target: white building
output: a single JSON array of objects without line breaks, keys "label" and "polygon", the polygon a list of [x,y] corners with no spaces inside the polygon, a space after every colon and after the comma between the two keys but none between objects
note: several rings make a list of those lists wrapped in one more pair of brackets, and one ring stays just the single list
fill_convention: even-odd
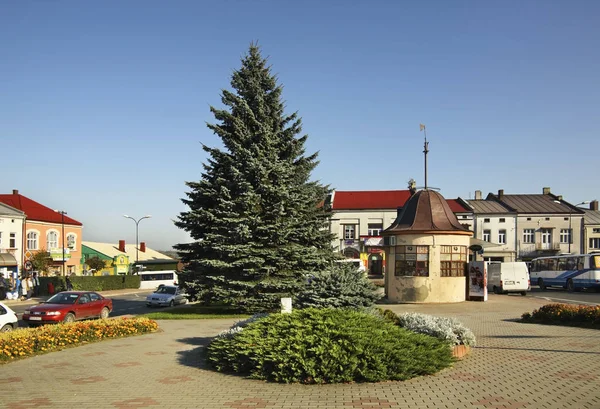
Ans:
[{"label": "white building", "polygon": [[7,273],[12,272],[18,273],[23,259],[23,233],[26,215],[23,212],[0,202],[0,272],[5,273],[5,277],[9,278]]}]

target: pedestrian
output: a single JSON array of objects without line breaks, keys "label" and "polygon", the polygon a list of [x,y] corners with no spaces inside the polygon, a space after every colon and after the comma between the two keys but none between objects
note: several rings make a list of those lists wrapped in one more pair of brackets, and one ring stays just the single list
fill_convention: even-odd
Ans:
[{"label": "pedestrian", "polygon": [[37,296],[41,295],[39,293],[40,282],[39,277],[37,272],[33,272],[33,278],[32,276],[33,286],[33,296],[37,297]]},{"label": "pedestrian", "polygon": [[8,283],[5,279],[4,277],[4,273],[0,273],[0,301],[5,300],[8,292],[10,288]]},{"label": "pedestrian", "polygon": [[28,290],[28,286],[27,277],[22,275],[20,283],[21,285],[21,290],[19,296],[21,297],[19,298],[22,302],[26,298]]},{"label": "pedestrian", "polygon": [[73,289],[73,287],[71,281],[67,275],[65,279],[67,291],[72,291]]},{"label": "pedestrian", "polygon": [[31,299],[33,292],[33,281],[30,275],[27,275],[26,279],[27,285],[26,298],[27,300]]}]

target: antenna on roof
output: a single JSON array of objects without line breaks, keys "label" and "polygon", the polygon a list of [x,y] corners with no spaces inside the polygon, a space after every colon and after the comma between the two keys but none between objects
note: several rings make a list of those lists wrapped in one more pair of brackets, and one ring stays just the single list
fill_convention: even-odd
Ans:
[{"label": "antenna on roof", "polygon": [[428,169],[427,164],[427,155],[429,151],[428,146],[429,143],[426,138],[426,127],[424,124],[420,124],[420,131],[424,131],[424,152],[423,150],[424,156],[424,185],[423,189],[426,190],[430,189],[439,190],[439,188],[428,187],[427,172]]}]

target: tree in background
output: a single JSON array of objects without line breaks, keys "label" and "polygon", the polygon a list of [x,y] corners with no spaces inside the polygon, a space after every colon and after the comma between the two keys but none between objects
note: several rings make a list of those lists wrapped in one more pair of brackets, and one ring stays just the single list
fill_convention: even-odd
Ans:
[{"label": "tree in background", "polygon": [[29,260],[33,266],[33,270],[38,272],[41,275],[47,275],[50,267],[53,261],[52,260],[49,252],[44,249],[41,249],[33,254]]},{"label": "tree in background", "polygon": [[113,263],[108,263],[104,260],[101,259],[97,256],[96,256],[89,258],[85,263],[89,268],[89,270],[94,270],[94,274],[99,273],[104,269],[109,267]]},{"label": "tree in background", "polygon": [[304,155],[307,135],[301,136],[301,120],[296,113],[285,114],[281,87],[256,45],[252,43],[240,69],[233,73],[231,83],[234,93],[223,89],[221,99],[226,109],[210,108],[217,122],[207,126],[222,139],[224,149],[202,146],[209,156],[200,181],[185,183],[190,190],[182,200],[190,209],[181,213],[174,224],[190,234],[194,241],[175,246],[186,266],[179,280],[192,296],[208,303],[221,302],[250,312],[274,309],[278,306],[280,297],[293,295],[303,285],[303,275],[325,269],[334,257],[331,244],[333,238],[328,229],[329,209],[322,204],[329,191],[328,187],[310,179],[312,170],[317,166],[317,154]]}]

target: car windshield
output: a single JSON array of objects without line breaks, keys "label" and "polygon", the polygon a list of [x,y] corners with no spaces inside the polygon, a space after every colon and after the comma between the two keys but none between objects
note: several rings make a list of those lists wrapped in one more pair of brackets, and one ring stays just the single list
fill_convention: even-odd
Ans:
[{"label": "car windshield", "polygon": [[170,287],[164,286],[159,288],[158,288],[155,293],[162,294],[175,294],[176,290],[176,288],[174,287]]},{"label": "car windshield", "polygon": [[62,293],[60,293],[55,295],[46,301],[46,303],[59,304],[75,304],[79,296],[78,294]]}]

